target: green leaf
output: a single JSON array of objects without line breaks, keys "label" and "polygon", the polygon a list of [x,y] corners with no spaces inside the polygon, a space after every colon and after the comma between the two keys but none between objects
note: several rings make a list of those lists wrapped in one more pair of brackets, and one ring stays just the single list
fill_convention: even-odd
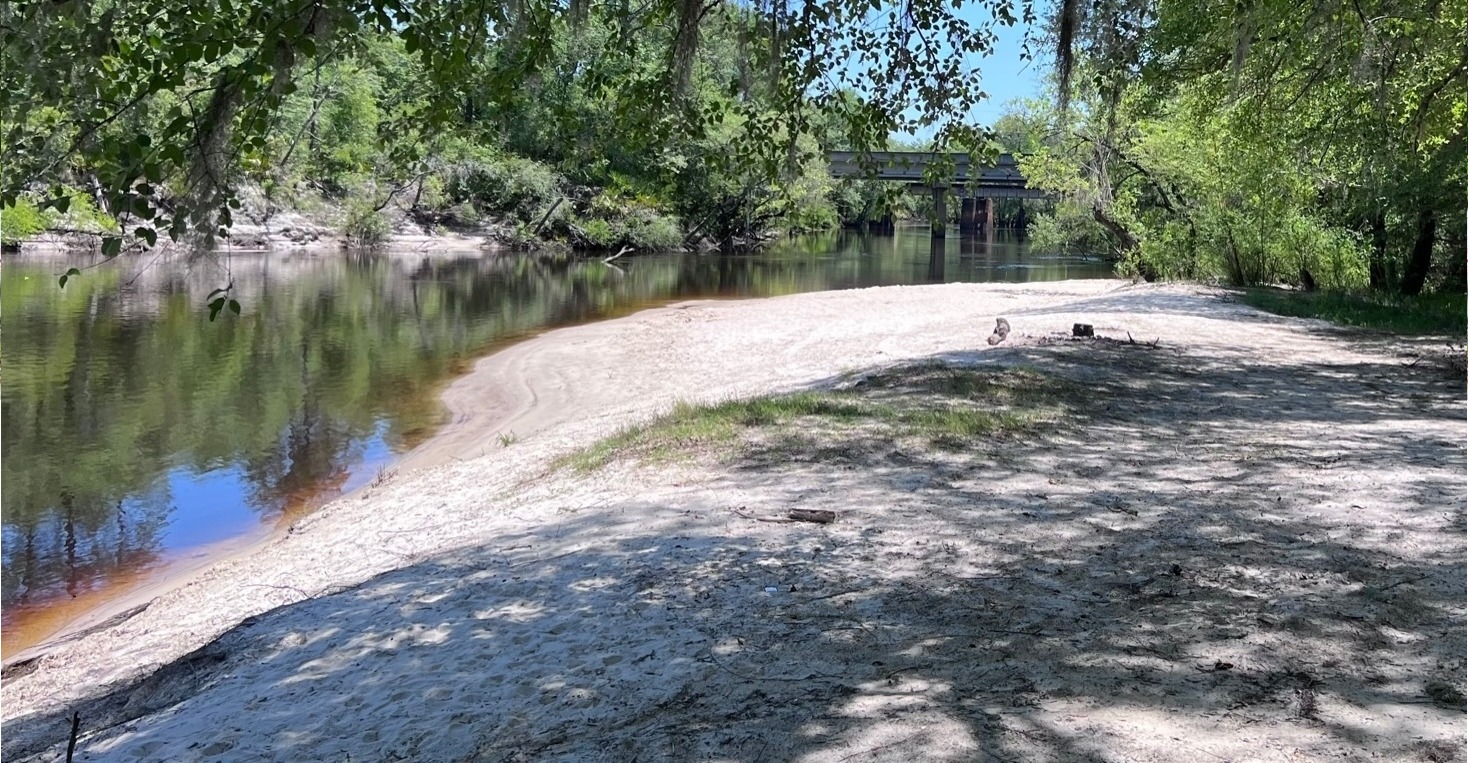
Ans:
[{"label": "green leaf", "polygon": [[119,237],[112,236],[103,239],[101,248],[104,256],[108,258],[116,257],[120,254],[122,241]]},{"label": "green leaf", "polygon": [[231,299],[228,302],[228,306],[231,311],[236,315],[241,314],[241,305],[237,300]]},{"label": "green leaf", "polygon": [[215,321],[218,315],[225,305],[226,301],[225,297],[219,297],[210,302],[209,303],[209,321],[211,322]]},{"label": "green leaf", "polygon": [[146,241],[149,247],[156,246],[157,234],[153,228],[138,226],[133,233],[138,237]]},{"label": "green leaf", "polygon": [[80,276],[81,272],[78,268],[73,267],[68,269],[64,274],[59,277],[59,287],[64,289],[70,277]]}]

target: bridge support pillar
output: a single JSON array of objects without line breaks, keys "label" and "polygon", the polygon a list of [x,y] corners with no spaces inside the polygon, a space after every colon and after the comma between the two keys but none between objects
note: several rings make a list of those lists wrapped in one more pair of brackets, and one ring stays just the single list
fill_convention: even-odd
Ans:
[{"label": "bridge support pillar", "polygon": [[946,223],[947,219],[946,196],[947,188],[943,187],[932,187],[933,197],[933,219],[931,225],[931,230],[933,238],[942,238],[946,236]]},{"label": "bridge support pillar", "polygon": [[991,198],[976,198],[975,223],[977,228],[987,232],[993,228],[993,202]]},{"label": "bridge support pillar", "polygon": [[976,230],[976,198],[969,196],[965,196],[961,200],[960,229],[961,233],[970,234]]}]

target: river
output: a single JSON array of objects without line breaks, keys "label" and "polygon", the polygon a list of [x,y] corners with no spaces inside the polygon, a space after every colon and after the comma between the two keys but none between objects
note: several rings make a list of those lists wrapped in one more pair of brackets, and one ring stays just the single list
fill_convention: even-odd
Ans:
[{"label": "river", "polygon": [[[295,252],[218,255],[191,262],[132,259],[98,265],[58,289],[57,275],[96,264],[93,257],[7,256],[0,275],[3,383],[0,387],[0,488],[3,492],[3,653],[8,656],[41,642],[82,616],[143,585],[202,564],[228,548],[368,483],[398,456],[431,436],[443,416],[437,392],[477,358],[547,329],[615,317],[684,299],[757,297],[896,284],[987,281],[1023,282],[1110,276],[1110,266],[1092,258],[1038,253],[1001,232],[993,241],[957,236],[936,243],[919,225],[885,236],[844,232],[791,239],[752,256],[664,255],[560,261],[515,254],[387,252],[371,255]],[[207,294],[230,283],[243,310],[208,321]]]}]

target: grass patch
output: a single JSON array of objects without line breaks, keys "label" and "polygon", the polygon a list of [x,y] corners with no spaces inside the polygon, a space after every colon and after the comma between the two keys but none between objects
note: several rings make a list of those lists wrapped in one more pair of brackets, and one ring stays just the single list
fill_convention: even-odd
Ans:
[{"label": "grass patch", "polygon": [[1414,297],[1380,293],[1323,292],[1301,292],[1261,288],[1245,290],[1241,296],[1243,302],[1256,308],[1280,315],[1323,319],[1337,324],[1381,330],[1403,334],[1448,334],[1461,336],[1468,332],[1468,298],[1463,294],[1425,294]]},{"label": "grass patch", "polygon": [[981,371],[924,364],[871,376],[849,389],[771,396],[699,406],[679,403],[672,412],[644,425],[631,427],[561,459],[555,466],[581,472],[591,472],[622,458],[656,462],[707,455],[730,458],[757,452],[761,459],[820,460],[829,457],[847,458],[907,441],[948,450],[962,450],[982,441],[1031,430],[1073,414],[1084,397],[1076,385],[1028,370]]}]

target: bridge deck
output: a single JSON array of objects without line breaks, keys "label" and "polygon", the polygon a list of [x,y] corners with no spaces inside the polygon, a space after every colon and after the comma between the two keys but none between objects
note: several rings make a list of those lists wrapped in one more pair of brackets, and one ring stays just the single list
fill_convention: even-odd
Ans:
[{"label": "bridge deck", "polygon": [[967,153],[938,154],[929,152],[871,152],[867,154],[868,166],[863,167],[856,152],[828,152],[832,177],[904,182],[925,187],[932,187],[924,176],[927,167],[942,155],[952,160],[953,172],[948,184],[962,187],[969,193],[997,198],[1044,198],[1050,194],[1026,187],[1026,180],[1020,172],[1017,162],[1011,154],[1001,154],[993,165],[973,162]]}]

